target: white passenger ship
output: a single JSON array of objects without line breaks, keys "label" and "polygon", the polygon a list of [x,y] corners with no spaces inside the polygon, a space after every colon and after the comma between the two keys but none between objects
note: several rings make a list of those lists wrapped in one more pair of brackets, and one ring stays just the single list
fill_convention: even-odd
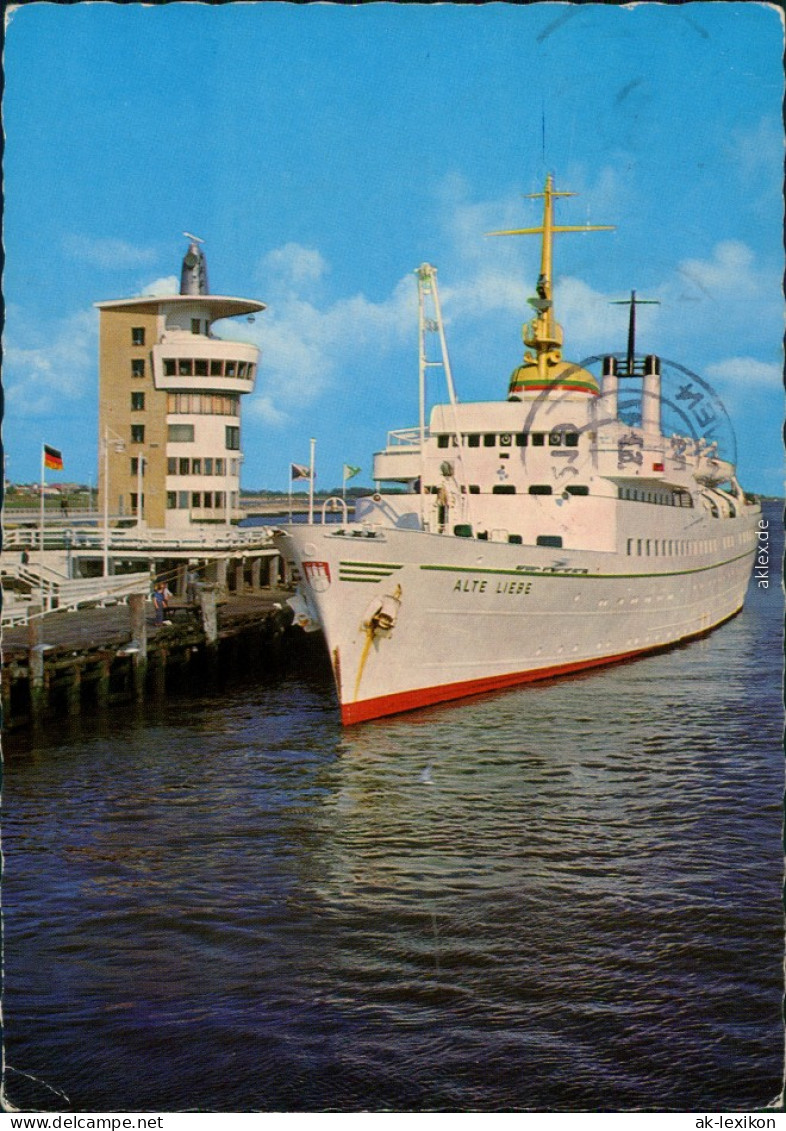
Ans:
[{"label": "white passenger ship", "polygon": [[[634,354],[636,295],[631,294],[628,354],[603,357],[600,384],[589,368],[565,362],[552,299],[552,235],[593,229],[554,224],[555,189],[550,175],[545,183],[542,226],[494,235],[541,234],[542,249],[534,318],[523,327],[524,358],[511,377],[506,400],[464,404],[456,399],[444,340],[435,269],[425,264],[419,270],[421,366],[419,427],[391,434],[386,448],[374,456],[374,480],[398,488],[359,499],[353,523],[291,525],[276,535],[299,585],[294,603],[299,624],[323,630],[332,662],[342,719],[348,724],[627,659],[707,632],[741,610],[752,566],[760,505],[739,487],[734,469],[705,438],[662,432],[661,359]],[[449,396],[425,418],[428,335],[438,333]],[[620,380],[629,380],[641,401],[635,424],[621,419]]]}]

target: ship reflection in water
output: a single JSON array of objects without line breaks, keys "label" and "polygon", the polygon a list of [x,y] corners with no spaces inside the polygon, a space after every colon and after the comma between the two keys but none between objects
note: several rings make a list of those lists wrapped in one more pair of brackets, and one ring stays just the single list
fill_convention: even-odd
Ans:
[{"label": "ship reflection in water", "polygon": [[702,642],[588,674],[341,730],[328,661],[297,666],[263,686],[235,686],[218,699],[171,700],[161,712],[89,725],[44,747],[18,739],[6,747],[4,850],[7,1091],[25,1110],[394,1111],[746,1110],[767,1104],[779,1090],[781,1066],[780,761],[780,589],[773,575],[766,591],[752,581],[744,613]]}]

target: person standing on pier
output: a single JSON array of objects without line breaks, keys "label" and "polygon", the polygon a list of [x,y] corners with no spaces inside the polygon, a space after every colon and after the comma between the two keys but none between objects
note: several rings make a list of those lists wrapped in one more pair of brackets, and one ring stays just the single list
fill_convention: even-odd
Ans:
[{"label": "person standing on pier", "polygon": [[164,624],[164,611],[166,602],[163,582],[157,582],[153,591],[154,612],[155,616],[154,622],[156,626]]}]

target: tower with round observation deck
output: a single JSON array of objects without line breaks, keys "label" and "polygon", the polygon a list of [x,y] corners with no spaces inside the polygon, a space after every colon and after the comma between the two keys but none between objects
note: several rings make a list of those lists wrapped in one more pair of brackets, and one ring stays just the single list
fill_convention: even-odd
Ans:
[{"label": "tower with round observation deck", "polygon": [[190,242],[182,263],[180,293],[100,301],[99,384],[99,505],[128,524],[173,531],[201,524],[227,524],[238,519],[241,448],[241,397],[254,389],[260,350],[252,344],[217,336],[211,327],[219,320],[253,315],[266,309],[264,302],[209,293],[206,258],[200,240],[186,233]]}]

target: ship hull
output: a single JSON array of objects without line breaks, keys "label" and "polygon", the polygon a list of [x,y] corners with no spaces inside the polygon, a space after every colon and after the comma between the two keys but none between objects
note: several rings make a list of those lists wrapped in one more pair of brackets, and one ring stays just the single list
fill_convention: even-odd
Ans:
[{"label": "ship hull", "polygon": [[283,553],[296,573],[312,620],[323,630],[332,663],[343,723],[347,725],[422,707],[615,663],[703,635],[740,611],[751,570],[755,543],[755,519],[750,515],[724,524],[723,551],[643,563],[621,554],[490,543],[394,529],[372,532],[350,526],[339,532],[323,526],[295,526],[281,532]]}]

